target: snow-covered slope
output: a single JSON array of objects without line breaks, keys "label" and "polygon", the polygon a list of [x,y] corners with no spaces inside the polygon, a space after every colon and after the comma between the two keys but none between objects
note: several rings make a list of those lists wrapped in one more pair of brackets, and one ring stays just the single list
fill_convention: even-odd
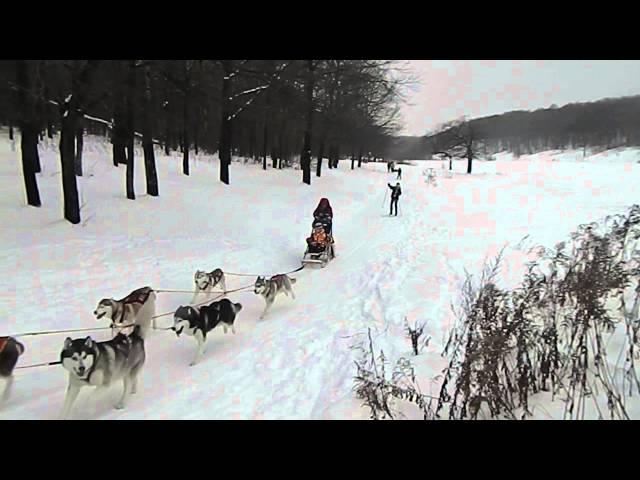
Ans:
[{"label": "snow-covered slope", "polygon": [[[260,165],[233,163],[230,187],[219,183],[217,158],[201,157],[192,162],[192,176],[182,176],[179,156],[158,158],[160,198],[145,196],[142,162],[136,166],[136,202],[124,197],[124,168],[111,165],[108,144],[95,138],[85,141],[85,177],[79,180],[84,205],[82,225],[73,226],[62,220],[60,164],[54,144],[42,149],[43,172],[38,179],[44,207],[37,209],[25,206],[17,144],[13,152],[5,133],[0,139],[0,246],[0,335],[41,330],[106,326],[93,318],[92,312],[101,297],[119,298],[146,284],[158,289],[192,289],[194,270],[221,268],[230,272],[272,275],[299,267],[314,209],[321,196],[331,199],[338,258],[325,269],[306,269],[294,275],[296,299],[279,298],[267,318],[258,320],[265,302],[252,292],[231,294],[229,298],[243,304],[234,335],[216,331],[208,338],[208,351],[196,367],[189,366],[195,347],[193,340],[164,331],[153,331],[147,343],[147,359],[138,393],[123,412],[112,409],[122,386],[115,386],[103,396],[92,400],[88,388],[80,396],[72,418],[107,419],[362,419],[368,413],[353,396],[354,353],[348,348],[368,326],[378,333],[375,339],[392,361],[411,350],[402,332],[404,320],[428,320],[427,333],[433,338],[426,352],[414,359],[425,394],[436,387],[429,382],[444,366],[440,353],[451,322],[450,303],[456,299],[465,270],[476,272],[485,258],[509,243],[503,277],[506,286],[519,281],[525,256],[516,246],[527,234],[526,246],[557,243],[579,224],[619,211],[639,199],[640,166],[630,154],[619,162],[553,161],[554,154],[474,164],[474,175],[464,175],[464,161],[454,167],[459,171],[450,179],[439,177],[437,188],[424,184],[424,163],[403,167],[401,214],[397,219],[384,216],[388,207],[387,181],[396,181],[383,164],[369,164],[352,171],[348,161],[314,179],[311,187],[302,184],[300,170],[262,170]],[[62,407],[67,377],[61,366],[17,370],[12,398],[0,412],[1,419],[54,419]],[[27,350],[19,365],[57,360],[66,334],[23,338]],[[168,312],[191,299],[188,293],[160,293],[157,312]],[[253,277],[228,277],[229,289],[251,284]],[[99,330],[92,338],[106,339],[109,333]],[[170,315],[160,320],[162,326],[171,324]]]}]

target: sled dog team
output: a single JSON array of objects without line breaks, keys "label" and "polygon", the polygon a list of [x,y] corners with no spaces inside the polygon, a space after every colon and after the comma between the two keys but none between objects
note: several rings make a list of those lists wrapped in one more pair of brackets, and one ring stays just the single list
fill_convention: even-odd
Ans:
[{"label": "sled dog team", "polygon": [[[93,386],[98,390],[106,389],[118,381],[123,381],[123,392],[115,408],[120,409],[125,407],[128,396],[136,393],[138,376],[146,360],[145,340],[151,327],[156,328],[156,294],[151,287],[143,287],[118,300],[112,298],[100,300],[93,313],[97,320],[106,319],[111,321],[113,339],[98,342],[89,337],[78,339],[66,338],[60,356],[60,363],[70,375],[63,408],[60,416],[63,420],[69,417],[74,403],[82,387]],[[242,305],[225,298],[206,304],[207,300],[215,293],[227,293],[224,272],[218,268],[209,273],[198,270],[194,276],[195,292],[191,303],[205,304],[199,306],[179,306],[175,312],[173,326],[169,328],[179,337],[183,334],[194,337],[197,344],[196,353],[190,365],[195,365],[204,354],[207,335],[220,325],[226,334],[229,328],[235,334],[235,318],[242,309]],[[25,347],[13,337],[0,337],[0,378],[5,384],[0,404],[8,400],[13,382],[13,372],[19,357],[25,352]],[[297,281],[284,273],[267,278],[259,275],[254,284],[254,293],[263,297],[266,305],[260,319],[264,318],[280,293],[295,298],[292,286]],[[313,216],[326,207],[331,208],[327,199],[322,199]],[[222,291],[215,292],[214,287],[220,287]]]}]

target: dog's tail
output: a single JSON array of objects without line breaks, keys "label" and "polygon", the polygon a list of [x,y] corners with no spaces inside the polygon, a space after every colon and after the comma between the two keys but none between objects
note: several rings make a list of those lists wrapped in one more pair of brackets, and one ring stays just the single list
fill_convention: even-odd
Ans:
[{"label": "dog's tail", "polygon": [[238,313],[242,310],[243,306],[239,303],[234,303],[233,306],[234,313]]}]

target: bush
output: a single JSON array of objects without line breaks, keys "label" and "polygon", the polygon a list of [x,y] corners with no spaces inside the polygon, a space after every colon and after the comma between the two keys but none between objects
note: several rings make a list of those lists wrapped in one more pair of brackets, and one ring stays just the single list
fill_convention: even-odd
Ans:
[{"label": "bush", "polygon": [[[502,255],[486,267],[476,285],[468,274],[459,306],[455,308],[456,322],[444,351],[449,360],[435,413],[438,417],[446,408],[450,419],[477,418],[483,405],[491,418],[525,418],[531,415],[529,397],[541,391],[549,391],[565,403],[564,419],[584,419],[588,401],[601,418],[628,419],[625,397],[640,389],[635,363],[640,342],[638,312],[640,308],[640,256],[635,247],[640,236],[640,207],[633,205],[628,214],[608,217],[602,222],[582,225],[572,234],[570,242],[558,244],[554,249],[539,248],[536,260],[531,263],[520,287],[512,291],[501,290],[496,284]],[[625,358],[622,377],[618,380],[616,368],[612,373],[608,344],[615,335],[625,335],[624,347],[616,358]],[[626,306],[633,301],[631,309]]]}]

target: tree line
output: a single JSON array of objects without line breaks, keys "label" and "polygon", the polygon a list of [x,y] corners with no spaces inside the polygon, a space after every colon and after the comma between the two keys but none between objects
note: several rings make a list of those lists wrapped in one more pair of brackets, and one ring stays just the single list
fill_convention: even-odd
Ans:
[{"label": "tree line", "polygon": [[467,171],[471,174],[473,159],[508,150],[517,156],[550,150],[581,149],[593,148],[610,149],[625,146],[640,146],[640,96],[632,96],[582,103],[572,103],[559,108],[554,105],[548,108],[531,111],[513,111],[502,114],[468,120],[464,118],[445,123],[432,132],[422,137],[396,137],[388,145],[390,157],[409,159],[430,158],[438,153],[451,161],[456,158],[467,159]]},{"label": "tree line", "polygon": [[45,136],[59,139],[64,203],[64,218],[75,224],[81,221],[76,177],[83,175],[83,138],[88,133],[107,133],[111,138],[113,166],[125,166],[124,185],[127,198],[135,200],[134,181],[135,143],[142,142],[147,195],[160,195],[154,145],[159,145],[166,155],[179,150],[182,154],[182,173],[190,175],[191,152],[219,153],[219,181],[229,185],[231,157],[236,155],[262,162],[263,169],[288,167],[299,159],[304,184],[311,184],[312,157],[317,158],[315,176],[321,176],[323,159],[327,157],[327,168],[338,168],[338,159],[350,156],[352,169],[364,159],[383,157],[397,125],[399,105],[408,76],[398,62],[375,60],[15,60],[0,62],[0,122],[8,126],[11,138],[19,129],[27,204],[41,206],[36,174],[41,170],[37,143]]}]

